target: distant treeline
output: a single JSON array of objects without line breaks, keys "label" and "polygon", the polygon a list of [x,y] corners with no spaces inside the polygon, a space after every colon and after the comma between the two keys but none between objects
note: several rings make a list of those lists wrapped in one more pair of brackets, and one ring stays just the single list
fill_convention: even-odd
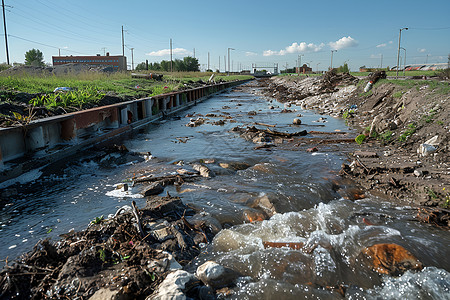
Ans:
[{"label": "distant treeline", "polygon": [[[180,71],[193,72],[200,71],[199,66],[200,66],[197,58],[189,57],[185,57],[182,59],[177,59],[173,60],[172,65],[172,71]],[[152,63],[148,63],[148,70],[163,71],[167,71],[167,72],[171,71],[171,61],[162,60],[160,63],[156,62]],[[136,66],[136,70],[147,70],[147,66],[146,62],[142,62]]]}]

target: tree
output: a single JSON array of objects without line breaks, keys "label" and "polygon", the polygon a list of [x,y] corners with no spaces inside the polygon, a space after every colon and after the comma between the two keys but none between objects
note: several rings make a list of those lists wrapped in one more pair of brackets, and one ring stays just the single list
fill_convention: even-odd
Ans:
[{"label": "tree", "polygon": [[43,58],[43,54],[40,50],[36,49],[31,49],[25,53],[25,65],[40,66],[44,66],[45,64]]},{"label": "tree", "polygon": [[135,70],[139,71],[140,70],[147,70],[147,64],[144,62],[142,62],[138,64],[135,68]]},{"label": "tree", "polygon": [[193,72],[200,71],[199,66],[198,60],[197,58],[189,57],[184,57],[183,60],[185,66],[187,71]]}]

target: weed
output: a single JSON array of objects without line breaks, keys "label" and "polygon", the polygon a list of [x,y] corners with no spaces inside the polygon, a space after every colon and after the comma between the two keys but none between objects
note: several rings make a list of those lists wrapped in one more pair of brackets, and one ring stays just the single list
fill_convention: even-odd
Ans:
[{"label": "weed", "polygon": [[105,263],[106,261],[106,254],[105,250],[101,248],[101,249],[98,250],[99,257],[102,262]]},{"label": "weed", "polygon": [[426,123],[431,123],[433,121],[435,114],[436,116],[436,111],[432,109],[431,109],[428,114],[422,116],[422,120]]},{"label": "weed", "polygon": [[395,92],[393,95],[393,98],[401,98],[404,93],[404,91],[397,91],[399,92]]},{"label": "weed", "polygon": [[439,125],[443,126],[444,124],[444,122],[440,120],[438,120],[435,122]]},{"label": "weed", "polygon": [[427,188],[427,193],[430,198],[434,200],[438,198],[437,194],[431,189],[429,188]]},{"label": "weed", "polygon": [[391,140],[393,133],[393,132],[388,130],[388,131],[385,132],[385,133],[378,135],[378,139],[380,139],[387,142]]},{"label": "weed", "polygon": [[406,142],[407,138],[416,132],[416,125],[415,123],[411,123],[407,125],[408,129],[401,135],[400,134],[399,141],[402,142]]},{"label": "weed", "polygon": [[343,119],[347,120],[348,119],[352,117],[355,112],[353,109],[349,109],[351,110],[346,110],[343,114]]},{"label": "weed", "polygon": [[358,135],[355,139],[356,143],[360,145],[363,143],[366,138],[367,137],[363,134]]},{"label": "weed", "polygon": [[442,206],[443,208],[447,208],[446,209],[450,207],[450,195],[448,194],[447,194],[444,199]]},{"label": "weed", "polygon": [[99,217],[96,217],[92,222],[91,220],[91,224],[99,224],[103,222],[104,221],[104,217],[103,215]]}]

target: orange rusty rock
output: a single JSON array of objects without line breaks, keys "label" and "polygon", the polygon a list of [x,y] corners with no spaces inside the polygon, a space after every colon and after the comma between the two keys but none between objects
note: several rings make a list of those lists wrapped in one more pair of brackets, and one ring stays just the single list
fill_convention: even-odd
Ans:
[{"label": "orange rusty rock", "polygon": [[265,248],[280,248],[287,247],[296,250],[303,248],[304,244],[305,243],[299,242],[263,242],[264,249]]},{"label": "orange rusty rock", "polygon": [[421,270],[423,267],[422,263],[406,249],[396,244],[378,244],[365,248],[362,252],[369,259],[374,270],[380,274],[386,274],[396,276],[401,274],[408,270]]},{"label": "orange rusty rock", "polygon": [[263,213],[255,211],[249,211],[249,210],[244,212],[244,215],[248,221],[252,223],[252,222],[261,221],[265,220],[265,215],[264,217]]}]

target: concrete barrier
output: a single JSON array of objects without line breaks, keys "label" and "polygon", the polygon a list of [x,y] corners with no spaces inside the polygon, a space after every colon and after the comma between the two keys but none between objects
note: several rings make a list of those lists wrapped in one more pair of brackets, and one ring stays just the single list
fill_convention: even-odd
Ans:
[{"label": "concrete barrier", "polygon": [[235,81],[212,85],[145,98],[115,104],[33,121],[23,127],[0,128],[0,183],[11,179],[31,170],[72,155],[77,152],[92,146],[98,143],[126,133],[184,109],[204,100],[231,87],[241,84],[246,81]]}]

